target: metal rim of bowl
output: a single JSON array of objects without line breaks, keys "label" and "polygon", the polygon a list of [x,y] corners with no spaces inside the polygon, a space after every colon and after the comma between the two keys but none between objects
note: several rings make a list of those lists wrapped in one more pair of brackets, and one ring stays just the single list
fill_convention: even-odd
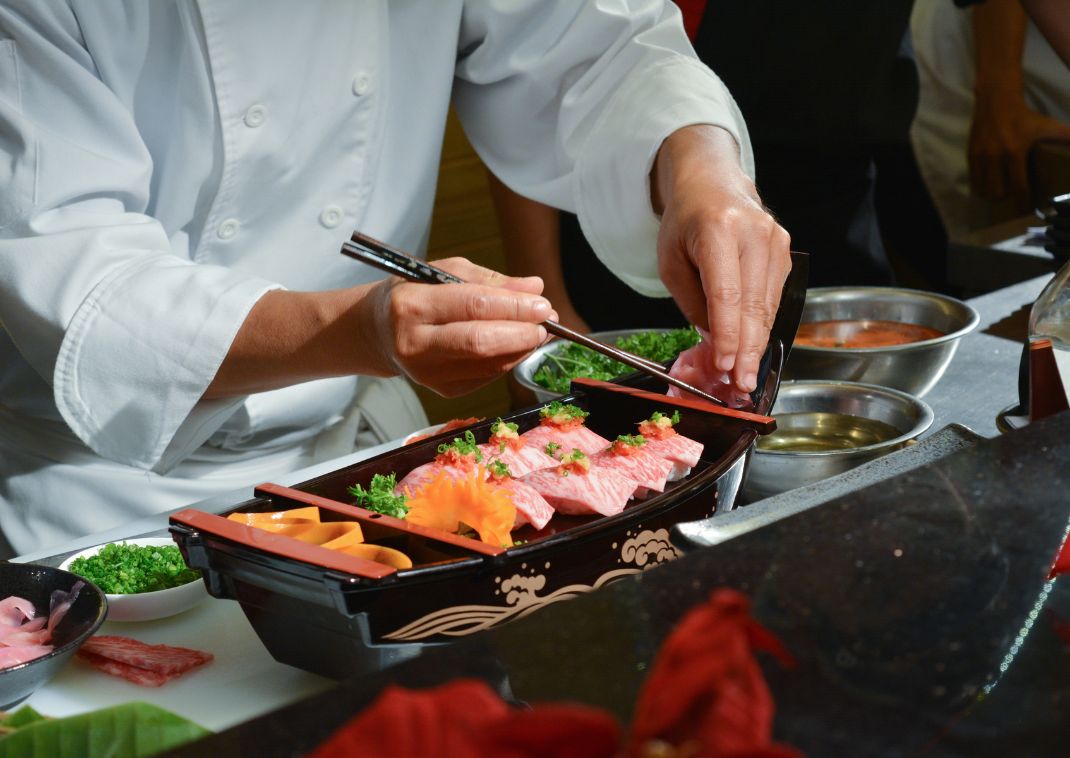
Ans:
[{"label": "metal rim of bowl", "polygon": [[[925,401],[911,394],[885,386],[856,382],[833,380],[793,380],[780,383],[779,394],[794,386],[816,386],[847,387],[852,391],[862,389],[889,396],[918,408],[921,412],[920,417],[911,429],[892,439],[860,447],[818,451],[761,450],[755,447],[754,454],[819,458],[871,452],[903,445],[928,430],[935,420],[934,411]],[[776,416],[774,402],[774,411],[771,415]]]},{"label": "metal rim of bowl", "polygon": [[[81,581],[88,587],[98,593],[101,601],[97,615],[87,633],[72,640],[61,646],[56,647],[45,655],[8,667],[0,669],[0,673],[5,674],[26,668],[32,665],[58,656],[74,648],[80,647],[87,640],[95,634],[106,619],[108,610],[107,596],[96,584],[85,578],[64,569],[48,566],[39,566],[45,568],[50,569],[64,573],[76,580]],[[38,566],[38,564],[12,564],[17,565]]]},{"label": "metal rim of bowl", "polygon": [[810,293],[821,294],[841,292],[863,294],[867,293],[880,294],[905,294],[948,303],[965,310],[968,315],[967,323],[958,329],[935,338],[893,345],[862,348],[812,346],[794,343],[791,349],[809,352],[824,352],[836,354],[864,354],[882,352],[898,352],[930,346],[934,346],[959,339],[977,328],[980,322],[980,317],[978,311],[964,301],[938,293],[908,288],[871,286],[861,287],[849,287],[833,286],[807,289],[807,297]]}]

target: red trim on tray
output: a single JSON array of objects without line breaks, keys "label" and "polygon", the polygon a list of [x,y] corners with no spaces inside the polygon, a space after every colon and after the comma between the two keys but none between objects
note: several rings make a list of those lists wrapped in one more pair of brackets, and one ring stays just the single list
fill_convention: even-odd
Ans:
[{"label": "red trim on tray", "polygon": [[673,397],[617,384],[584,377],[572,378],[572,385],[629,395],[666,405],[679,407],[725,417],[729,419],[745,422],[761,434],[767,434],[776,430],[776,422],[775,418],[746,411],[720,407],[704,400],[680,397]]},{"label": "red trim on tray", "polygon": [[380,580],[395,574],[397,570],[391,566],[345,554],[331,549],[308,543],[283,535],[244,525],[226,518],[194,509],[185,509],[172,515],[169,521],[190,527],[199,531],[238,543],[249,548],[372,580]]},{"label": "red trim on tray", "polygon": [[256,495],[270,498],[279,497],[328,510],[353,518],[359,522],[392,528],[420,537],[450,544],[454,546],[484,555],[496,556],[505,552],[504,548],[441,530],[412,524],[404,520],[366,510],[360,507],[273,483],[265,483],[253,488]]}]

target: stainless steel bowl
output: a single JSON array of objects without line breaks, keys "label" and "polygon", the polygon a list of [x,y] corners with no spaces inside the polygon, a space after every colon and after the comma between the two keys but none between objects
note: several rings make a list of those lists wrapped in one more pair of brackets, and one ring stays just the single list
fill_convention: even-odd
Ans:
[{"label": "stainless steel bowl", "polygon": [[924,396],[937,382],[946,370],[963,336],[975,329],[979,322],[978,312],[966,303],[940,294],[908,289],[885,287],[830,287],[808,289],[802,319],[803,323],[817,321],[871,319],[903,322],[931,327],[944,333],[938,338],[888,347],[860,348],[840,348],[794,345],[785,367],[785,378],[790,380],[807,379],[853,381],[895,388],[919,397]]},{"label": "stainless steel bowl", "polygon": [[874,385],[836,381],[795,381],[782,383],[771,414],[777,419],[777,432],[760,439],[751,456],[743,488],[744,494],[752,501],[835,475],[903,447],[930,427],[934,418],[933,410],[923,401],[904,392]]},{"label": "stainless steel bowl", "polygon": [[[534,392],[538,402],[547,402],[561,396],[534,382],[532,377],[546,359],[547,354],[558,349],[567,343],[561,340],[555,340],[534,351],[513,368],[513,374],[518,383]],[[643,332],[674,331],[670,329],[629,329],[621,330],[594,332],[588,336],[613,346],[620,338]]]}]

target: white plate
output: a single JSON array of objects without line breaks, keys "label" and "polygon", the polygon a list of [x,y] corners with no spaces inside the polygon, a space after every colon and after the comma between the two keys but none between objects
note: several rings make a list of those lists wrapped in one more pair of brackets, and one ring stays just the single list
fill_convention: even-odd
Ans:
[{"label": "white plate", "polygon": [[[151,592],[132,594],[106,594],[108,609],[107,620],[112,621],[147,621],[168,617],[185,611],[202,601],[207,595],[203,580],[198,580],[173,588]],[[176,544],[169,538],[141,538],[122,540],[121,543],[143,546],[172,546]],[[61,569],[70,570],[70,564],[77,558],[94,556],[106,545],[102,544],[77,553],[69,557],[60,565]]]}]

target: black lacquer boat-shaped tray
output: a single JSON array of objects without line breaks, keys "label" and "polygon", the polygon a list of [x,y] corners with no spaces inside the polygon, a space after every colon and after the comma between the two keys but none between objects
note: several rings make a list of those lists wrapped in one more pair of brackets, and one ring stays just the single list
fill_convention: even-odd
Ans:
[{"label": "black lacquer boat-shaped tray", "polygon": [[[218,515],[187,508],[170,517],[170,530],[190,566],[201,570],[211,595],[237,600],[262,641],[276,660],[329,677],[343,678],[378,669],[418,653],[423,645],[445,643],[501,624],[675,558],[679,553],[668,537],[673,524],[707,518],[731,509],[755,438],[776,428],[768,414],[776,397],[783,363],[798,324],[805,295],[806,259],[798,255],[787,284],[749,412],[721,409],[701,401],[665,398],[665,385],[637,373],[612,384],[577,380],[565,400],[588,410],[587,426],[607,439],[636,432],[636,423],[657,411],[680,411],[677,431],[704,444],[701,460],[684,479],[670,484],[663,493],[633,502],[616,516],[569,517],[558,513],[541,532],[527,526],[512,533],[517,544],[507,548],[374,513],[354,505],[348,486],[368,486],[374,474],[405,473],[434,458],[438,444],[464,433],[463,428],[429,438],[290,487],[267,483],[255,488],[251,498]],[[226,519],[232,513],[273,512],[312,506],[318,509],[320,521],[358,521],[365,542],[399,550],[411,558],[413,567],[398,569]],[[505,416],[523,432],[539,424],[539,405]],[[490,436],[490,420],[468,427],[482,444]]]}]

